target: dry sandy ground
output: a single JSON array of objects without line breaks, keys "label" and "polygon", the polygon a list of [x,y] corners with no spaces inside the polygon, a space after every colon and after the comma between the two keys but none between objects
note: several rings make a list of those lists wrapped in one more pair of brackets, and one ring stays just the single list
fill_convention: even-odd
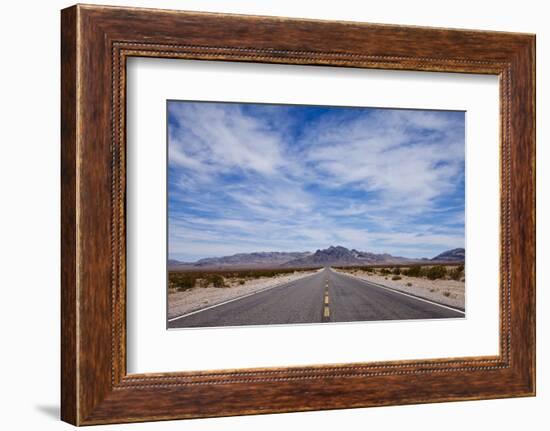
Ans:
[{"label": "dry sandy ground", "polygon": [[208,288],[197,287],[181,292],[170,292],[168,296],[168,319],[178,316],[210,306],[264,289],[296,280],[315,273],[318,271],[313,270],[311,271],[301,271],[290,274],[279,275],[275,277],[248,280],[242,285],[232,282],[228,283],[230,287],[223,288],[207,287]]},{"label": "dry sandy ground", "polygon": [[[464,309],[465,305],[465,282],[452,280],[431,280],[424,278],[410,277],[403,275],[401,280],[392,280],[392,274],[387,276],[370,274],[364,271],[358,270],[342,270],[340,269],[336,271],[349,274],[365,280],[374,282],[401,291],[443,304]],[[411,282],[412,286],[406,284]]]}]

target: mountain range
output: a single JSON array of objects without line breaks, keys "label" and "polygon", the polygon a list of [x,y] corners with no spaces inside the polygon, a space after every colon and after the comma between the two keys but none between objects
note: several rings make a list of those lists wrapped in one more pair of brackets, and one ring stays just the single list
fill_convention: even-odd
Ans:
[{"label": "mountain range", "polygon": [[199,267],[222,266],[237,266],[244,264],[254,266],[260,266],[264,265],[273,266],[277,266],[282,265],[288,262],[304,258],[311,253],[305,252],[255,252],[251,253],[241,253],[228,256],[208,258],[200,259],[192,265]]},{"label": "mountain range", "polygon": [[228,256],[207,258],[201,259],[195,262],[182,262],[172,259],[168,261],[168,269],[174,270],[197,269],[262,268],[276,267],[297,268],[328,266],[380,265],[390,265],[434,262],[464,262],[465,248],[458,248],[445,251],[432,258],[412,259],[399,256],[395,256],[385,253],[379,254],[351,249],[341,246],[331,246],[325,249],[319,249],[314,252],[265,252],[241,253]]}]

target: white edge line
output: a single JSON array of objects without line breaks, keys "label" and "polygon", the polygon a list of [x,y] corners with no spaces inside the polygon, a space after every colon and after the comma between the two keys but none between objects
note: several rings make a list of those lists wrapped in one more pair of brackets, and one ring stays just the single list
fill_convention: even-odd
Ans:
[{"label": "white edge line", "polygon": [[243,299],[250,296],[261,293],[268,290],[278,287],[284,286],[285,284],[289,284],[299,280],[302,280],[315,275],[318,274],[318,271],[313,274],[310,274],[288,282],[281,283],[258,290],[238,297],[234,298],[200,309],[187,313],[181,315],[167,320],[169,324],[170,323],[179,319],[203,312],[232,302]]},{"label": "white edge line", "polygon": [[465,311],[438,303],[436,302],[421,298],[420,297],[405,293],[377,283],[369,281],[350,275],[336,271],[333,271],[341,275],[347,276],[347,277],[355,279],[367,284],[371,284],[377,287],[402,295],[424,302],[454,311],[466,315]]}]

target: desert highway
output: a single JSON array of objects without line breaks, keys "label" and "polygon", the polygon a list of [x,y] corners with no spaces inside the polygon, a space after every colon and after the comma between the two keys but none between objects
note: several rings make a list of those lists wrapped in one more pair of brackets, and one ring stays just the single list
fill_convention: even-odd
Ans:
[{"label": "desert highway", "polygon": [[168,323],[168,328],[231,326],[306,323],[341,322],[420,319],[461,318],[465,316],[464,312],[442,305],[405,294],[344,274],[339,273],[328,267],[316,273],[270,289],[203,310],[172,318]]}]

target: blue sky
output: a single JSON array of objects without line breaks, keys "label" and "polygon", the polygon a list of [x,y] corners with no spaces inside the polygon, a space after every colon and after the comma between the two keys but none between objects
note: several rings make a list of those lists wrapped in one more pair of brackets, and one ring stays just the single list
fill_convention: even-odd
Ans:
[{"label": "blue sky", "polygon": [[187,261],[208,257],[255,251],[312,251],[334,245],[379,253],[384,252],[407,257],[432,257],[444,250],[464,246],[465,150],[465,112],[221,103],[168,101],[168,238],[169,258]]}]

